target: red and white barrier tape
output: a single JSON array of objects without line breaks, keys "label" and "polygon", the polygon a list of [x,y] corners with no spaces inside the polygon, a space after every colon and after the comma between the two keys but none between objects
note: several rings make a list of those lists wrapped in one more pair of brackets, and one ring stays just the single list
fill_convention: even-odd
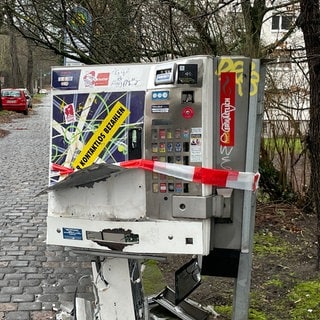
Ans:
[{"label": "red and white barrier tape", "polygon": [[52,163],[51,166],[51,170],[55,171],[60,173],[60,175],[68,175],[74,172],[74,169],[72,168],[65,167],[65,166],[54,163]]},{"label": "red and white barrier tape", "polygon": [[[143,159],[136,160],[131,160],[112,164],[129,169],[141,169],[173,177],[187,181],[204,184],[212,185],[218,187],[224,187],[242,190],[255,191],[258,186],[258,182],[260,177],[260,173],[234,171],[232,170],[223,170],[210,168],[189,166],[179,164],[155,161]],[[52,163],[52,170],[59,171],[61,175],[67,175],[75,171],[71,168],[69,168]]]},{"label": "red and white barrier tape", "polygon": [[130,160],[114,164],[126,168],[138,168],[153,172],[170,176],[184,180],[199,183],[212,185],[218,187],[223,187],[244,190],[253,191],[257,190],[260,173],[246,172],[242,172],[230,170],[223,170],[210,168],[200,167],[163,162],[141,159],[137,160]]}]

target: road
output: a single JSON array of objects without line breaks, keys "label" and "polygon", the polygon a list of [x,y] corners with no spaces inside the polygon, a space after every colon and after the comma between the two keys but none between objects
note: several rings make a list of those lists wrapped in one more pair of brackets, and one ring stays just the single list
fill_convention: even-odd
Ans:
[{"label": "road", "polygon": [[28,116],[16,119],[12,122],[7,124],[1,124],[1,128],[9,130],[10,134],[0,139],[0,269],[0,320],[39,320],[56,319],[56,314],[61,315],[61,308],[72,305],[76,291],[78,296],[88,299],[93,299],[90,277],[81,277],[85,275],[91,275],[90,257],[76,255],[70,248],[46,245],[47,194],[35,196],[47,186],[48,180],[50,133],[50,103],[47,97],[40,106],[36,104]]}]

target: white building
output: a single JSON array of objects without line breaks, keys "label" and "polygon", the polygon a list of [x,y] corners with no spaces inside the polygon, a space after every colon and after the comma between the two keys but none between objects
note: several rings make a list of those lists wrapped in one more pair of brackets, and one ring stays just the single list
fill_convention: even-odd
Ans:
[{"label": "white building", "polygon": [[270,56],[273,60],[269,64],[268,71],[269,73],[266,90],[264,134],[269,135],[271,130],[276,134],[280,136],[284,134],[293,136],[304,135],[307,131],[309,116],[309,95],[308,80],[306,76],[307,70],[307,64],[305,58],[304,41],[302,31],[294,26],[296,20],[299,15],[299,4],[292,4],[282,7],[281,4],[290,2],[287,0],[277,0],[273,1],[267,1],[269,5],[275,8],[269,11],[265,16],[262,32],[262,38],[266,45],[273,43],[277,44],[276,48]]},{"label": "white building", "polygon": [[[309,94],[308,81],[306,75],[308,69],[305,56],[303,33],[295,26],[295,22],[299,14],[299,4],[290,4],[291,0],[266,0],[267,11],[264,17],[261,35],[261,44],[262,48],[270,48],[271,53],[267,56],[270,60],[267,70],[265,102],[264,127],[264,137],[271,137],[287,135],[295,136],[299,134],[304,136],[307,130],[309,115]],[[233,26],[226,28],[236,32],[240,30],[239,34],[244,33],[244,29],[243,15],[241,11],[241,0],[232,1],[224,0],[220,0],[219,3],[224,13],[227,12],[229,18]],[[229,37],[234,40],[234,33]]]}]

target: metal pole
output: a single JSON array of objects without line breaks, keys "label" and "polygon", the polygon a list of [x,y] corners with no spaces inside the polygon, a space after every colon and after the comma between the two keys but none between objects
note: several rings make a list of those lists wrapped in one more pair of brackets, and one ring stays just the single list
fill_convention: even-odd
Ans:
[{"label": "metal pole", "polygon": [[[241,247],[238,274],[235,284],[235,291],[233,305],[233,311],[232,320],[247,320],[249,316],[250,293],[252,261],[253,243],[255,221],[256,199],[256,195],[248,191],[244,191],[243,216],[243,221]],[[263,109],[263,99],[265,72],[265,65],[260,65],[259,60],[253,60],[259,72],[260,76],[259,89],[256,95],[250,98],[248,120],[247,148],[246,153],[246,171],[250,172],[254,172],[258,170],[260,146],[260,139],[262,127]]]}]

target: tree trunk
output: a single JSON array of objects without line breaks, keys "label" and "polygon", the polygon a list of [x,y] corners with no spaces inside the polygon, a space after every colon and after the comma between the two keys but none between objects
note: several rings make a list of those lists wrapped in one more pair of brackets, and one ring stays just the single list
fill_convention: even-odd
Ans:
[{"label": "tree trunk", "polygon": [[309,128],[308,147],[310,156],[311,172],[311,192],[313,196],[314,206],[317,216],[317,269],[319,271],[320,263],[320,165],[319,167],[320,159],[320,86],[320,19],[319,0],[300,0],[301,12],[296,24],[303,30],[309,69],[310,91],[310,121]]},{"label": "tree trunk", "polygon": [[12,78],[10,82],[11,83],[13,87],[22,87],[23,85],[23,81],[19,63],[18,55],[17,50],[17,39],[14,33],[12,31],[10,34],[10,52],[12,63]]},{"label": "tree trunk", "polygon": [[28,42],[27,45],[27,69],[26,86],[27,88],[32,95],[33,92],[33,81],[32,83],[33,77],[33,50],[30,42]]},{"label": "tree trunk", "polygon": [[260,57],[261,53],[261,34],[264,16],[266,12],[266,0],[255,0],[253,4],[251,0],[245,0],[241,2],[241,8],[243,13],[244,21],[246,29],[246,45],[244,49],[244,54],[255,58]]}]

